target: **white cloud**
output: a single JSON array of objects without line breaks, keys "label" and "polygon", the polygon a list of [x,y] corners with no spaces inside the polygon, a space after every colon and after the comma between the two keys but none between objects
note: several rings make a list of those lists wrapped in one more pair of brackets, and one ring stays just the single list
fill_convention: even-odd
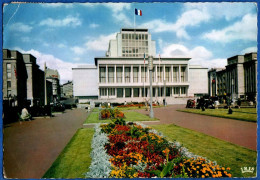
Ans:
[{"label": "white cloud", "polygon": [[225,28],[221,30],[215,30],[215,29],[208,33],[203,34],[203,38],[212,40],[216,42],[220,42],[224,43],[231,42],[237,40],[243,40],[256,41],[257,39],[257,19],[256,15],[248,14],[246,14],[242,19],[241,21],[238,21],[232,25]]},{"label": "white cloud", "polygon": [[113,15],[112,15],[114,19],[117,23],[119,23],[123,26],[131,26],[133,24],[130,20],[128,16],[125,14],[126,10],[130,10],[131,6],[131,4],[129,3],[103,3],[101,4],[108,8],[112,11]]},{"label": "white cloud", "polygon": [[171,44],[167,46],[165,46],[161,55],[162,59],[164,57],[184,58],[192,58],[190,61],[191,64],[200,65],[203,67],[211,68],[216,67],[225,67],[226,63],[226,59],[214,59],[212,53],[204,47],[202,46],[198,46],[192,49],[189,49],[183,45],[179,44]]},{"label": "white cloud", "polygon": [[154,32],[164,32],[166,31],[171,32],[175,32],[177,37],[188,39],[190,38],[188,34],[185,29],[188,27],[197,26],[202,23],[205,22],[207,22],[210,18],[210,16],[202,11],[196,10],[189,10],[180,15],[180,16],[175,23],[166,22],[166,21],[159,19],[153,20],[148,22],[141,25],[139,26],[141,27],[145,27],[152,30]]},{"label": "white cloud", "polygon": [[68,80],[72,80],[72,69],[73,67],[77,67],[80,64],[74,63],[65,62],[58,58],[50,54],[45,54],[33,49],[29,50],[30,51],[25,51],[21,49],[18,48],[16,49],[23,53],[27,53],[31,54],[37,58],[37,64],[41,67],[39,68],[43,70],[44,66],[45,61],[46,62],[46,66],[51,69],[57,69],[60,75],[60,79],[61,83],[64,83],[68,81]]},{"label": "white cloud", "polygon": [[81,55],[85,53],[86,52],[86,48],[84,48],[77,46],[75,46],[70,49],[76,54]]},{"label": "white cloud", "polygon": [[59,48],[65,48],[67,46],[65,44],[61,43],[57,45]]},{"label": "white cloud", "polygon": [[78,61],[82,60],[78,57],[73,58],[74,61]]},{"label": "white cloud", "polygon": [[241,54],[244,54],[253,52],[257,52],[257,47],[249,47],[241,51]]},{"label": "white cloud", "polygon": [[101,35],[97,38],[92,38],[88,39],[88,40],[85,44],[86,48],[89,50],[102,51],[106,51],[108,49],[109,41],[109,40],[117,38],[116,37],[116,33],[112,33],[114,34],[105,35]]},{"label": "white cloud", "polygon": [[27,33],[31,32],[31,31],[33,27],[25,24],[23,23],[17,22],[19,23],[15,23],[9,26],[10,30],[13,31]]},{"label": "white cloud", "polygon": [[91,28],[96,28],[100,26],[101,25],[93,23],[88,26]]},{"label": "white cloud", "polygon": [[42,5],[41,3],[42,7],[51,8],[58,8],[60,7],[65,8],[63,7],[68,8],[72,8],[73,6],[73,4],[71,3],[42,3]]},{"label": "white cloud", "polygon": [[28,37],[21,37],[21,41],[26,42],[30,42],[30,38]]},{"label": "white cloud", "polygon": [[252,3],[250,3],[252,5],[249,5],[249,3],[241,2],[239,3],[227,2],[215,3],[209,2],[211,3],[185,3],[184,5],[186,10],[196,9],[203,12],[208,14],[210,17],[215,19],[224,18],[228,21],[229,21],[235,18],[243,16],[245,14],[250,13],[253,11],[257,12],[256,4]]},{"label": "white cloud", "polygon": [[79,26],[83,23],[81,21],[78,17],[68,16],[66,18],[62,19],[54,19],[50,18],[43,20],[38,24],[42,26],[57,27],[62,27],[69,26],[74,27]]}]

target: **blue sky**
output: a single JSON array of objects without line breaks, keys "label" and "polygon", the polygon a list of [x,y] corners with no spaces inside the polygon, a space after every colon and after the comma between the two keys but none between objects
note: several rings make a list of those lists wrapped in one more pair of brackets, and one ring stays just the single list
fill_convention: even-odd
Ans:
[{"label": "blue sky", "polygon": [[257,7],[255,3],[91,3],[64,3],[40,4],[34,3],[16,4],[7,4],[4,6],[3,25],[3,48],[18,50],[24,53],[30,53],[37,57],[37,62],[42,69],[45,61],[48,67],[60,70],[59,71],[62,83],[72,79],[72,73],[71,68],[81,64],[94,64],[94,57],[100,56],[104,56],[107,49],[109,40],[114,39],[117,32],[123,27],[134,27],[134,8],[142,10],[143,16],[136,16],[136,27],[148,28],[152,36],[152,40],[156,40],[156,53],[161,55],[161,57],[192,57],[191,64],[199,64],[205,67],[225,67],[227,58],[240,54],[257,51]]}]

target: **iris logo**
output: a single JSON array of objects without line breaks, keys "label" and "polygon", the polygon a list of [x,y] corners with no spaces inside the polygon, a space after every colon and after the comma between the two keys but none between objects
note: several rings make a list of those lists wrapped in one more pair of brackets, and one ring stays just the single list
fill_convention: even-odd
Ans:
[{"label": "iris logo", "polygon": [[254,171],[254,167],[241,167],[241,172],[244,173],[253,173]]}]

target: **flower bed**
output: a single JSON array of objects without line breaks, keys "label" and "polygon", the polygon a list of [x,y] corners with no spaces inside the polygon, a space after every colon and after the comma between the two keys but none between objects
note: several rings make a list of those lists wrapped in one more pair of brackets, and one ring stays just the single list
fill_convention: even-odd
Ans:
[{"label": "flower bed", "polygon": [[101,110],[100,114],[100,118],[98,118],[102,120],[105,119],[112,119],[119,118],[123,118],[125,117],[123,112],[117,109],[113,109],[109,108],[110,109],[105,109]]},{"label": "flower bed", "polygon": [[[140,107],[138,108],[145,106],[145,104],[141,103],[137,104],[133,104],[121,105],[117,106],[118,108],[127,107]],[[155,104],[153,104],[153,106],[158,106]],[[148,105],[149,107],[149,104]]]},{"label": "flower bed", "polygon": [[[100,151],[102,155],[96,155],[92,157],[93,161],[90,168],[90,172],[86,174],[87,177],[92,178],[101,178],[99,177],[107,178],[111,177],[120,178],[129,178],[144,177],[148,178],[155,177],[203,177],[230,177],[229,168],[220,167],[215,163],[211,162],[205,158],[200,157],[188,152],[186,148],[181,147],[179,143],[173,143],[166,140],[163,136],[153,129],[136,123],[130,123],[126,124],[123,120],[119,120],[113,123],[102,125],[96,127],[96,133],[93,139],[93,144],[97,144],[98,142],[102,142],[98,147],[98,151],[93,145],[93,151],[98,152]],[[102,170],[106,168],[106,173]]]}]

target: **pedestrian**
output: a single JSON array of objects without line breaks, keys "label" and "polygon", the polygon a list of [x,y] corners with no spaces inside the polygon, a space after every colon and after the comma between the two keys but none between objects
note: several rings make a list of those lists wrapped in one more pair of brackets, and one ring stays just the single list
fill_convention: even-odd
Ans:
[{"label": "pedestrian", "polygon": [[28,120],[30,120],[31,116],[25,106],[22,110],[21,115],[22,116],[20,116],[23,121]]}]

